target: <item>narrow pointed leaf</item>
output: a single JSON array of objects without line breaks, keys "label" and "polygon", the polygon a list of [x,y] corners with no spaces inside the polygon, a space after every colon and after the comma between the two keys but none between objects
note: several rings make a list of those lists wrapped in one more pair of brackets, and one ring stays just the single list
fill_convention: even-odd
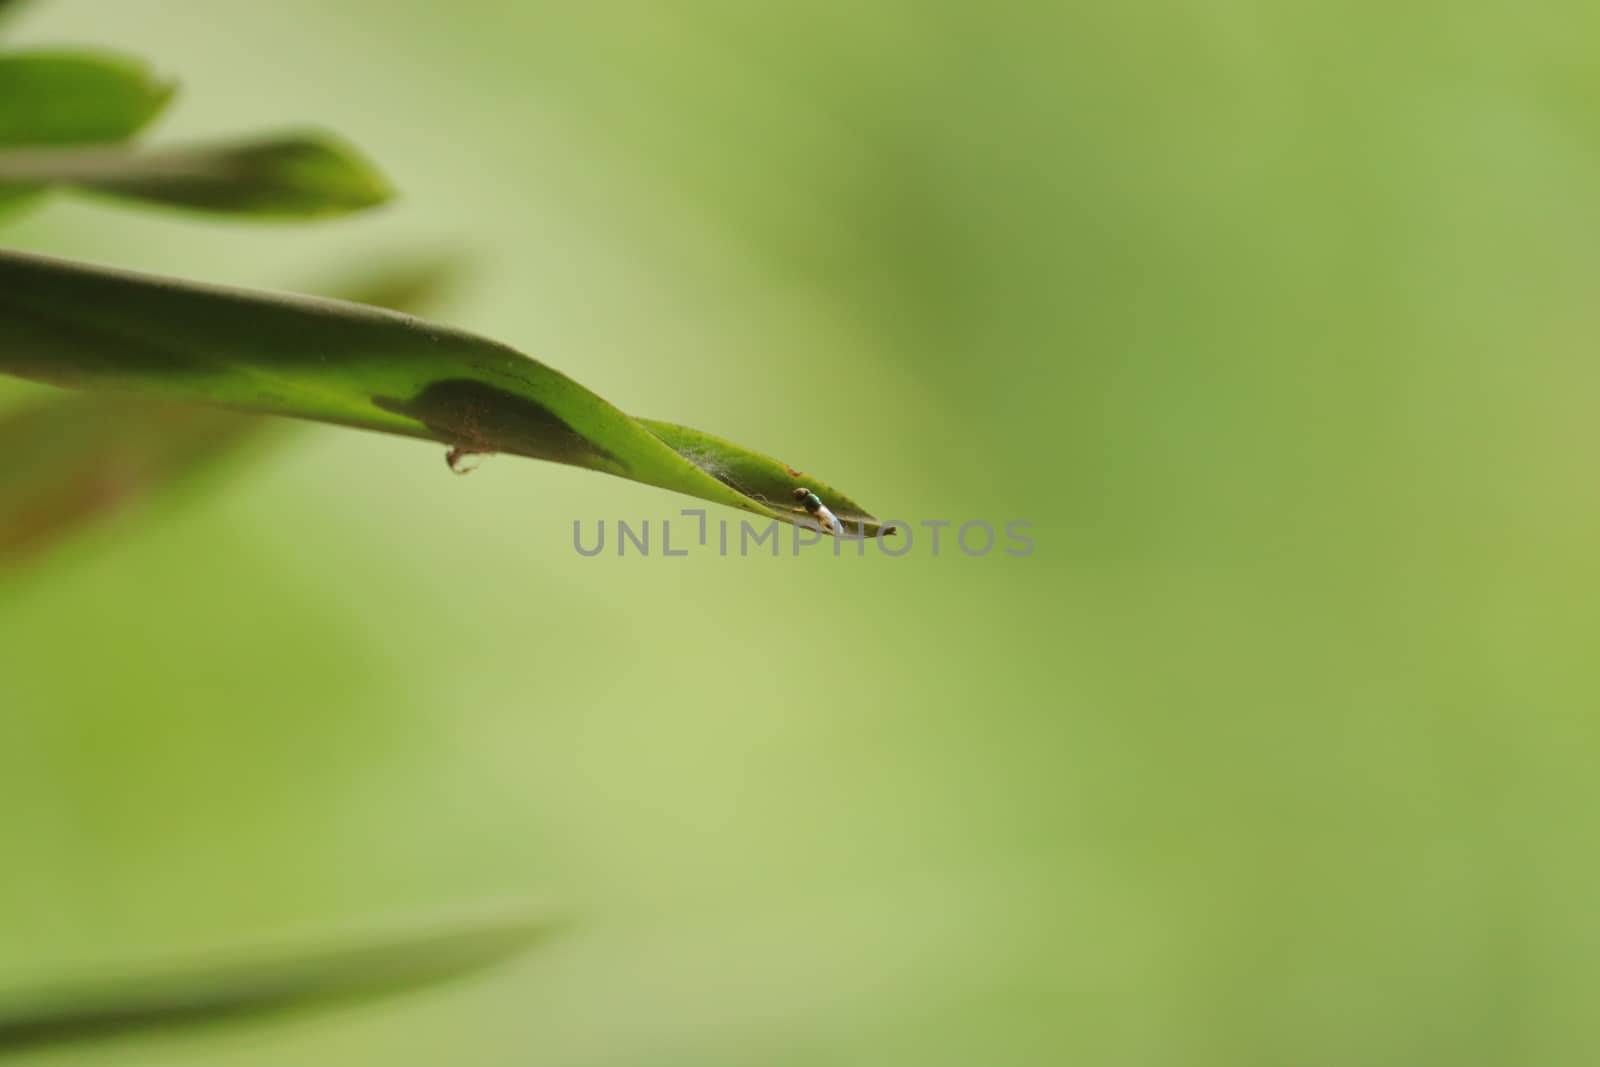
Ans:
[{"label": "narrow pointed leaf", "polygon": [[133,136],[159,114],[174,94],[174,84],[156,76],[144,62],[116,54],[75,51],[26,51],[0,55],[0,146],[54,146],[117,142]]},{"label": "narrow pointed leaf", "polygon": [[[113,392],[64,392],[0,415],[0,456],[27,457],[24,462],[0,462],[0,570],[18,564],[88,524],[133,507],[236,454],[242,444],[257,437],[276,421],[215,407],[173,402],[145,395]],[[335,288],[352,301],[400,310],[420,311],[436,303],[452,283],[456,272],[454,261],[430,259],[418,262],[392,264],[381,272]]]},{"label": "narrow pointed leaf", "polygon": [[132,1030],[202,1023],[248,1014],[319,1006],[415,988],[485,968],[521,952],[553,928],[522,909],[501,911],[410,923],[399,928],[352,932],[250,946],[235,946],[208,956],[138,963],[9,991],[0,990],[0,1056],[51,1044],[120,1035]]},{"label": "narrow pointed leaf", "polygon": [[880,523],[867,510],[836,488],[808,473],[794,469],[772,458],[695,429],[661,421],[639,418],[638,422],[669,447],[721,481],[748,497],[775,509],[785,509],[793,513],[793,489],[802,484],[819,495],[838,519],[852,531],[861,525],[869,533],[876,531]]},{"label": "narrow pointed leaf", "polygon": [[201,211],[274,218],[311,218],[345,214],[379,205],[392,197],[392,189],[380,173],[349,146],[328,135],[312,134],[261,139],[229,144],[207,144],[149,149],[119,146],[44,150],[28,149],[0,151],[0,193],[62,188]]},{"label": "narrow pointed leaf", "polygon": [[[357,304],[204,285],[12,252],[0,252],[0,372],[67,386],[140,390],[174,399],[205,402],[436,441],[466,453],[503,452],[564,463],[627,478],[787,522],[809,521],[781,492],[807,477],[780,463],[706,435],[665,424],[637,422],[579,384],[506,345],[438,324]],[[879,526],[852,501],[848,508],[871,535]]]}]

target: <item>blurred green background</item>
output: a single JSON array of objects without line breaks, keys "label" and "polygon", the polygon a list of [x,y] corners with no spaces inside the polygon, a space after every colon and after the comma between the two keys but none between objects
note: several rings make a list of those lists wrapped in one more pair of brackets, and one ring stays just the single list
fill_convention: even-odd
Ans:
[{"label": "blurred green background", "polygon": [[[694,502],[616,479],[501,456],[456,479],[431,445],[310,426],[173,504],[103,526],[0,587],[0,983],[494,897],[533,896],[569,929],[509,967],[426,993],[341,1011],[29,1053],[49,1064],[1006,1065],[1570,1065],[1600,1063],[1596,739],[1600,503],[1594,483],[1600,264],[1600,8],[1578,2],[970,4],[891,0],[782,7],[708,0],[648,4],[50,0],[22,11],[17,42],[99,44],[147,56],[184,83],[165,138],[317,124],[348,133],[389,172],[404,199],[368,218],[306,228],[226,225],[63,200],[6,231],[7,244],[233,283],[296,288],[420,249],[461,256],[470,276],[444,318],[516,344],[635,413],[690,423],[822,473],[885,517],[1033,522],[1034,555],[783,558],[583,559],[571,550],[572,520],[668,518]],[[44,392],[6,381],[0,403]]]}]

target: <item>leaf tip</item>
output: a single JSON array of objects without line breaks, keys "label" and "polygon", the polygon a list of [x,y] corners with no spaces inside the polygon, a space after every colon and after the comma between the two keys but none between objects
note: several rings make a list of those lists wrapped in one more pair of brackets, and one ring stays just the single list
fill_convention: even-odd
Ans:
[{"label": "leaf tip", "polygon": [[178,78],[161,75],[152,69],[146,68],[144,86],[147,97],[146,114],[141,124],[141,128],[153,121],[163,113],[176,98],[182,87],[181,82]]},{"label": "leaf tip", "polygon": [[373,209],[397,197],[397,189],[383,171],[366,155],[345,139],[327,132],[311,132],[287,138],[279,149],[287,162],[286,174],[302,184],[308,193],[320,198],[320,210],[329,215]]}]

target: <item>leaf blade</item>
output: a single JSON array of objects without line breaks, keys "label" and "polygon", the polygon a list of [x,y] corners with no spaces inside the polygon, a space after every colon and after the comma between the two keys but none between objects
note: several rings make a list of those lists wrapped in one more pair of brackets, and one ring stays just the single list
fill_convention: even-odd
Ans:
[{"label": "leaf blade", "polygon": [[696,429],[658,420],[638,418],[638,422],[674,450],[716,478],[745,495],[776,508],[792,508],[792,489],[802,485],[817,493],[828,505],[833,514],[850,528],[859,525],[870,535],[880,528],[880,522],[863,507],[841,491],[810,474],[795,469],[773,458]]},{"label": "leaf blade", "polygon": [[490,967],[524,951],[556,928],[522,907],[502,907],[385,928],[234,946],[206,957],[142,962],[88,975],[69,976],[0,993],[0,1055],[58,1043],[121,1035],[127,1032],[235,1018],[242,1015],[318,1006],[413,989]]},{"label": "leaf blade", "polygon": [[0,193],[59,188],[187,210],[270,219],[310,219],[332,217],[370,209],[391,200],[394,189],[377,169],[348,144],[327,134],[292,134],[237,142],[194,145],[145,150],[117,147],[0,151]]},{"label": "leaf blade", "polygon": [[0,147],[81,145],[122,141],[138,133],[162,112],[176,91],[175,83],[157,76],[148,64],[134,58],[112,53],[81,51],[31,50],[0,54]]},{"label": "leaf blade", "polygon": [[743,471],[759,470],[769,489],[785,465],[695,431],[639,422],[564,375],[504,344],[424,320],[360,305],[287,294],[246,291],[84,265],[16,252],[0,252],[0,371],[66,386],[141,390],[175,398],[433,440],[467,452],[506,452],[600,471],[787,522],[807,521],[806,515],[763,491],[759,500],[717,472],[717,464]]},{"label": "leaf blade", "polygon": [[[116,392],[70,392],[48,397],[0,415],[0,456],[29,456],[27,463],[0,463],[0,571],[24,562],[91,523],[132,508],[239,453],[242,445],[275,425],[271,420],[222,409]],[[392,259],[384,269],[332,287],[350,301],[399,310],[420,310],[436,304],[457,279],[458,262],[452,258]]]}]

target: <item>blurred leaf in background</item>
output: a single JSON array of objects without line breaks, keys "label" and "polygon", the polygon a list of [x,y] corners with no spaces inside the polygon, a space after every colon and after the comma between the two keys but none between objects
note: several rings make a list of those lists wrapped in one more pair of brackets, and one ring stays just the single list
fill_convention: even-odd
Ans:
[{"label": "blurred leaf in background", "polygon": [[78,975],[48,987],[0,991],[0,1055],[86,1041],[109,1041],[146,1029],[244,1021],[253,1015],[300,1010],[431,985],[500,963],[548,931],[549,924],[535,919],[526,909],[477,905],[463,915],[414,918],[407,924],[340,932],[323,931],[294,941],[280,936],[266,945],[233,946],[199,960],[162,960],[131,968],[102,961],[94,973]]},{"label": "blurred leaf in background", "polygon": [[[54,146],[111,142],[131,137],[161,112],[173,94],[173,85],[156,77],[144,62],[111,53],[47,50],[0,53],[0,135],[0,155],[19,146]],[[0,177],[0,221],[11,212],[37,198],[38,189],[8,184]],[[6,13],[0,4],[0,18]]]},{"label": "blurred leaf in background", "polygon": [[311,218],[336,215],[376,207],[393,195],[382,176],[355,155],[351,148],[324,134],[298,134],[231,144],[197,145],[132,152],[117,148],[23,149],[0,152],[0,197],[58,187],[162,205],[267,218]]},{"label": "blurred leaf in background", "polygon": [[[0,55],[0,97],[11,104],[0,111],[0,146],[62,145],[119,141],[132,136],[154,119],[170,101],[175,85],[156,76],[145,62],[112,53],[56,50],[28,50]],[[15,106],[25,100],[28,106]]]}]

